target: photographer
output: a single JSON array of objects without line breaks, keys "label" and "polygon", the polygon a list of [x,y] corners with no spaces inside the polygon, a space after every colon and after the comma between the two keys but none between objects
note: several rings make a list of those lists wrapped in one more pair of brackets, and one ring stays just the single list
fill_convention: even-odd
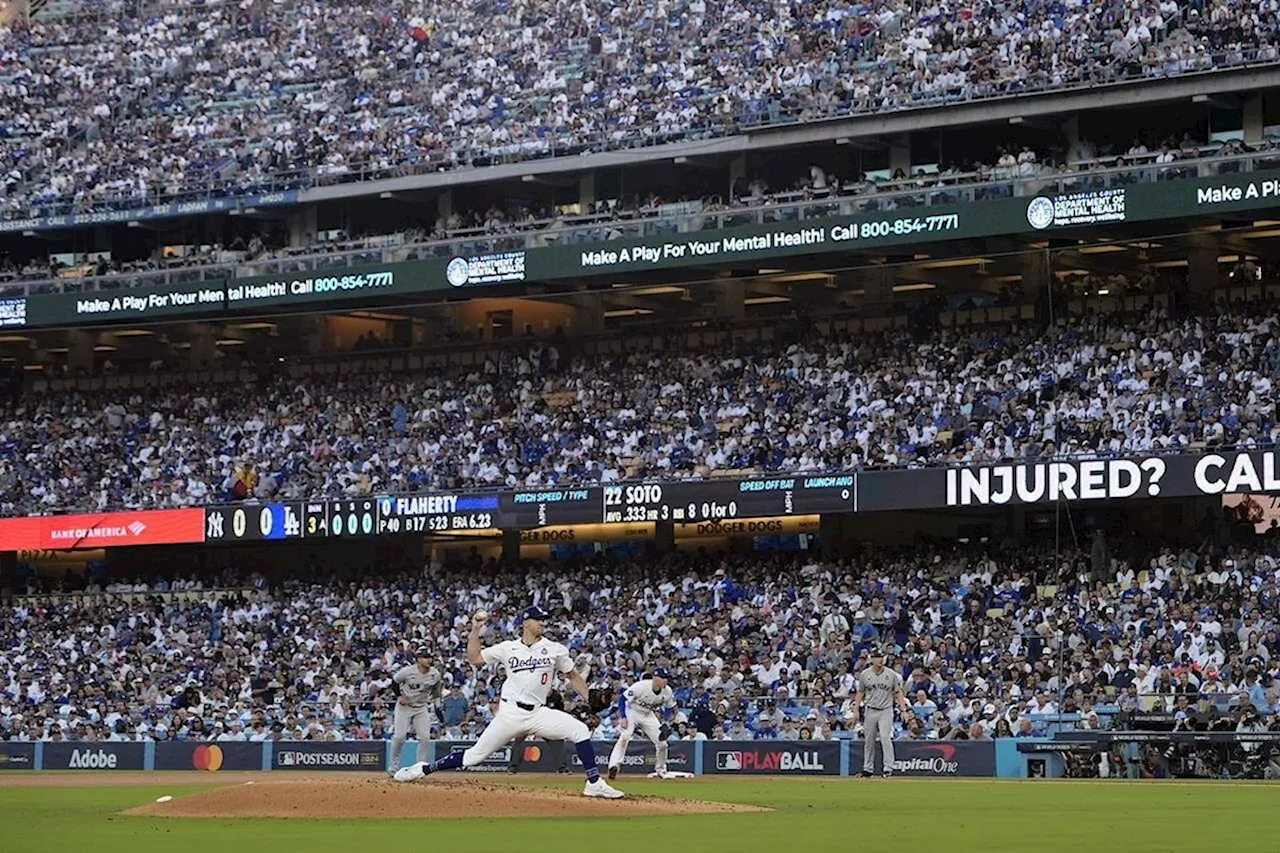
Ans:
[{"label": "photographer", "polygon": [[[1237,748],[1242,759],[1241,776],[1247,779],[1260,779],[1265,778],[1269,761],[1273,751],[1273,744],[1256,741],[1247,741],[1239,744]],[[1257,709],[1251,704],[1245,704],[1240,710],[1234,732],[1241,734],[1260,734],[1266,731],[1267,727]]]},{"label": "photographer", "polygon": [[1130,763],[1136,766],[1141,779],[1165,779],[1170,777],[1169,769],[1165,759],[1159,747],[1153,744],[1143,744],[1138,758],[1130,760]]}]

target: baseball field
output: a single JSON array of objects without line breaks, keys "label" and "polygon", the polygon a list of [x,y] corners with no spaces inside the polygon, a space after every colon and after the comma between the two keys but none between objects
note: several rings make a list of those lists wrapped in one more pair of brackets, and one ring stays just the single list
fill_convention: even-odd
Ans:
[{"label": "baseball field", "polygon": [[607,803],[580,798],[581,783],[561,777],[478,778],[473,774],[452,774],[399,786],[378,776],[272,779],[272,774],[88,773],[8,774],[0,780],[0,850],[11,853],[75,851],[79,853],[279,853],[283,851],[507,851],[544,848],[603,849],[613,853],[717,850],[781,852],[794,849],[977,850],[1000,853],[1113,850],[1140,853],[1210,850],[1237,853],[1280,850],[1280,786],[1242,783],[1036,782],[763,778],[622,781],[631,799]]}]

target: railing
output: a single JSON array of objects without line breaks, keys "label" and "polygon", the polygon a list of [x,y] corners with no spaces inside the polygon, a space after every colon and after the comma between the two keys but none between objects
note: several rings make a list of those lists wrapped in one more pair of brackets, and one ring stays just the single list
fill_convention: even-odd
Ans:
[{"label": "railing", "polygon": [[849,98],[824,109],[809,106],[787,109],[778,100],[760,101],[739,115],[720,120],[709,120],[679,132],[616,138],[607,134],[569,139],[541,139],[536,142],[481,150],[470,150],[462,136],[444,140],[437,147],[450,153],[443,156],[429,152],[408,152],[394,165],[350,164],[343,173],[324,172],[320,167],[279,173],[244,184],[229,183],[186,188],[180,192],[149,194],[144,198],[123,197],[98,201],[89,206],[73,203],[34,205],[27,210],[11,211],[5,218],[20,219],[44,216],[57,216],[101,210],[127,210],[177,201],[273,192],[436,173],[442,171],[620,150],[638,149],[678,142],[718,138],[742,133],[865,115],[948,106],[971,102],[994,102],[1032,95],[1078,91],[1141,81],[1210,75],[1220,71],[1251,67],[1268,68],[1280,65],[1280,60],[1257,60],[1256,48],[1207,56],[1213,67],[1186,71],[1176,68],[1145,69],[1139,74],[1110,73],[1118,66],[1107,66],[1103,72],[1083,80],[1055,85],[1034,85],[1022,79],[998,90],[975,86],[969,94],[959,91],[922,94],[907,92],[904,102],[886,105],[873,98],[862,101]]},{"label": "railing", "polygon": [[13,606],[25,607],[42,606],[53,604],[67,604],[76,607],[90,607],[108,605],[119,602],[136,603],[158,598],[166,602],[191,602],[206,601],[228,595],[252,596],[263,592],[253,587],[216,587],[197,590],[161,591],[150,589],[144,592],[109,592],[103,591],[89,592],[85,591],[69,592],[23,592],[13,595],[11,602]]},{"label": "railing", "polygon": [[79,278],[49,278],[0,284],[0,293],[29,295],[40,292],[89,292],[131,287],[207,281],[496,252],[716,230],[751,225],[792,222],[908,208],[966,204],[1000,197],[1027,197],[1044,193],[1054,194],[1280,168],[1280,150],[1268,150],[1240,155],[1181,160],[1163,164],[1150,162],[1107,168],[1087,168],[1061,173],[1043,171],[1023,176],[1015,166],[1005,175],[999,170],[943,176],[931,174],[897,183],[845,184],[829,197],[816,199],[803,193],[774,195],[751,206],[722,208],[710,204],[695,212],[668,212],[642,209],[620,217],[604,215],[545,220],[530,224],[527,229],[498,234],[460,232],[450,239],[322,252],[236,263],[224,263]]}]

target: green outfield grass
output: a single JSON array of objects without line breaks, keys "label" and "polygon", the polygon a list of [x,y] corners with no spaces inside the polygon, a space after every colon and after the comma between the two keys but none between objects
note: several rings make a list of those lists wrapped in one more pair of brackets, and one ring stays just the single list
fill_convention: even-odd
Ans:
[{"label": "green outfield grass", "polygon": [[[1091,853],[1099,850],[1153,853],[1280,851],[1280,786],[1221,783],[1058,783],[1050,782],[801,780],[793,778],[673,783],[625,782],[629,792],[765,805],[776,810],[770,813],[646,818],[409,820],[152,819],[118,814],[168,793],[178,797],[201,789],[193,787],[0,788],[0,852],[17,853],[307,853],[330,850],[375,853],[450,850],[468,853],[557,849],[614,853],[681,853],[706,850],[752,851],[837,850],[1014,853]],[[538,783],[580,791],[580,783]]]}]

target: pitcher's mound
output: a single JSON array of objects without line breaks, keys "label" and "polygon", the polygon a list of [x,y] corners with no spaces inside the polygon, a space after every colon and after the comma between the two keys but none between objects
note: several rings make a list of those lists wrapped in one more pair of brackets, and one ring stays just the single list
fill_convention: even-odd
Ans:
[{"label": "pitcher's mound", "polygon": [[226,818],[255,817],[286,818],[457,818],[492,817],[662,815],[765,811],[759,807],[692,800],[637,796],[616,800],[589,799],[576,791],[467,779],[433,779],[416,783],[363,780],[266,781],[211,790],[129,810],[125,814],[146,816]]}]

